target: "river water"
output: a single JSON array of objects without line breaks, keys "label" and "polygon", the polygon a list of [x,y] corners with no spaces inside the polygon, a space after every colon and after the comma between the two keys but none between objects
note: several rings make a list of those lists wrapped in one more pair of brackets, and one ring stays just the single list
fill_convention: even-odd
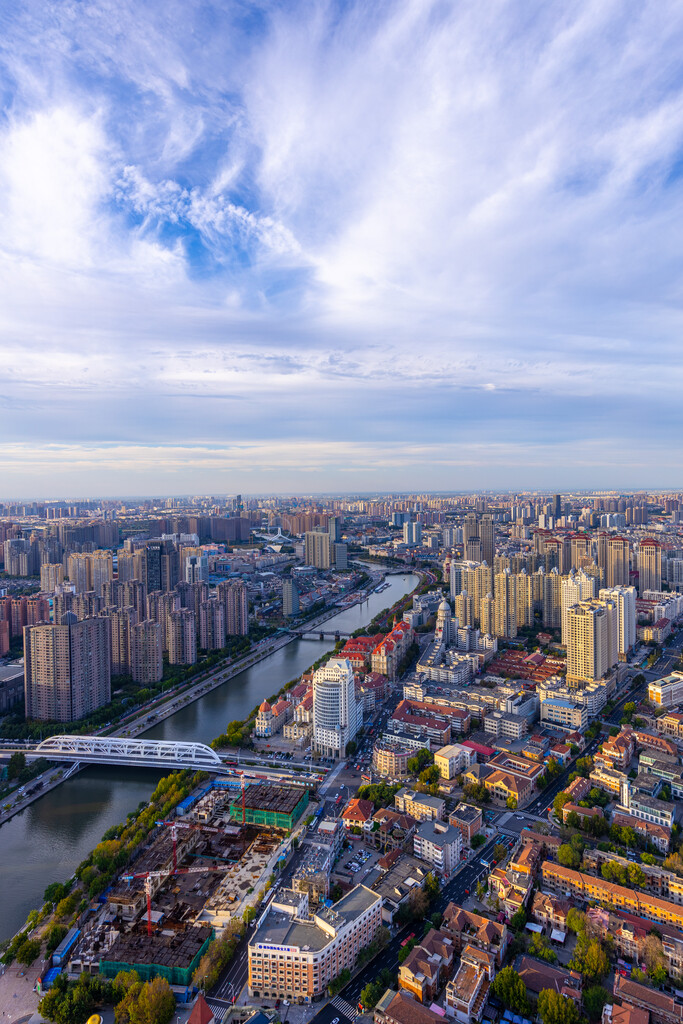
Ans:
[{"label": "river water", "polygon": [[[98,766],[87,769],[32,804],[25,810],[0,827],[0,940],[12,936],[22,925],[31,909],[41,906],[44,890],[50,882],[68,879],[109,827],[121,821],[143,800],[147,800],[157,781],[165,773],[158,771]],[[266,697],[276,693],[286,682],[298,676],[334,645],[332,641],[312,641],[298,640],[291,643],[163,721],[144,736],[159,739],[208,742],[224,731],[230,721],[243,718]],[[372,593],[367,601],[341,612],[324,623],[324,629],[351,632],[368,624],[375,615],[412,590],[420,580],[413,573],[387,577],[390,586],[380,594]]]}]

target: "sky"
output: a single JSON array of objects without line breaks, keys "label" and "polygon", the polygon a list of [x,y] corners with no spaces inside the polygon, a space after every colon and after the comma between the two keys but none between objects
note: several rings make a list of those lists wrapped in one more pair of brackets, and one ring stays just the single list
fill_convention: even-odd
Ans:
[{"label": "sky", "polygon": [[25,0],[0,7],[0,500],[23,496],[507,488],[682,487],[678,453],[683,432],[683,6],[676,0],[601,0],[548,5],[547,0],[391,0],[285,2],[222,0]]}]

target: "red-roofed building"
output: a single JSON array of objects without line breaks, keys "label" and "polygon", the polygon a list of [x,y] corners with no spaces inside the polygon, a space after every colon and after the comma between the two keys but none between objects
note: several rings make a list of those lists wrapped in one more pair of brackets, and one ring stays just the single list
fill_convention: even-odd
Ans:
[{"label": "red-roofed building", "polygon": [[462,745],[476,752],[478,763],[485,763],[495,756],[497,752],[496,749],[471,740],[464,740]]},{"label": "red-roofed building", "polygon": [[348,803],[341,816],[346,829],[356,826],[361,828],[372,819],[374,811],[374,806],[372,801],[356,798],[352,798]]},{"label": "red-roofed building", "polygon": [[371,670],[385,676],[391,680],[395,679],[400,665],[408,650],[414,641],[415,637],[414,629],[407,623],[403,621],[395,625],[391,632],[373,649],[371,657]]},{"label": "red-roofed building", "polygon": [[200,993],[189,1017],[187,1024],[215,1024],[215,1015],[207,1003],[202,993]]}]

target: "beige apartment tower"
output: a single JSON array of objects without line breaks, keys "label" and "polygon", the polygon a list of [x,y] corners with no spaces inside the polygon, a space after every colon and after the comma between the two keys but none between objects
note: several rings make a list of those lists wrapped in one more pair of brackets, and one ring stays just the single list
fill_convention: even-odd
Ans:
[{"label": "beige apartment tower", "polygon": [[639,592],[641,596],[646,590],[661,591],[662,576],[662,551],[661,546],[655,539],[647,538],[640,542],[638,556]]},{"label": "beige apartment tower", "polygon": [[47,624],[24,627],[25,688],[25,712],[27,718],[68,722],[82,719],[111,700],[109,625],[105,618],[94,618],[78,621],[73,613],[67,612],[58,624]]},{"label": "beige apartment tower", "polygon": [[168,617],[169,663],[185,665],[195,664],[197,660],[197,653],[196,620],[195,613],[191,609],[183,608],[171,612]]},{"label": "beige apartment tower", "polygon": [[201,603],[199,610],[199,621],[200,647],[205,650],[219,650],[226,646],[225,610],[222,603],[216,598],[212,598]]},{"label": "beige apartment tower", "polygon": [[146,685],[161,681],[163,674],[163,651],[161,626],[152,620],[149,619],[131,626],[131,674],[135,682]]},{"label": "beige apartment tower", "polygon": [[608,601],[592,600],[578,603],[568,609],[567,628],[567,681],[569,685],[580,688],[591,682],[602,679],[618,663],[619,627],[618,611],[614,603]]}]

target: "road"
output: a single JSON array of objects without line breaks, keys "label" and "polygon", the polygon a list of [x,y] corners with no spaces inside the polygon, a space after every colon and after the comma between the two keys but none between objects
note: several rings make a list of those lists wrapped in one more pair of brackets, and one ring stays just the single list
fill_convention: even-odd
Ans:
[{"label": "road", "polygon": [[[334,1017],[339,1016],[341,1021],[352,1021],[351,1011],[357,1006],[362,989],[376,978],[385,967],[396,973],[398,966],[398,955],[403,941],[412,931],[420,939],[422,930],[421,923],[404,926],[390,941],[383,951],[353,979],[336,999],[322,1008],[312,1020],[311,1024],[333,1024]],[[467,889],[471,893],[475,890],[479,878],[489,873],[479,861],[492,859],[495,845],[501,843],[509,848],[515,843],[508,837],[497,835],[478,851],[476,859],[461,869],[443,888],[440,896],[430,908],[430,913],[443,912],[450,901],[454,901],[458,903],[467,898]]]}]

